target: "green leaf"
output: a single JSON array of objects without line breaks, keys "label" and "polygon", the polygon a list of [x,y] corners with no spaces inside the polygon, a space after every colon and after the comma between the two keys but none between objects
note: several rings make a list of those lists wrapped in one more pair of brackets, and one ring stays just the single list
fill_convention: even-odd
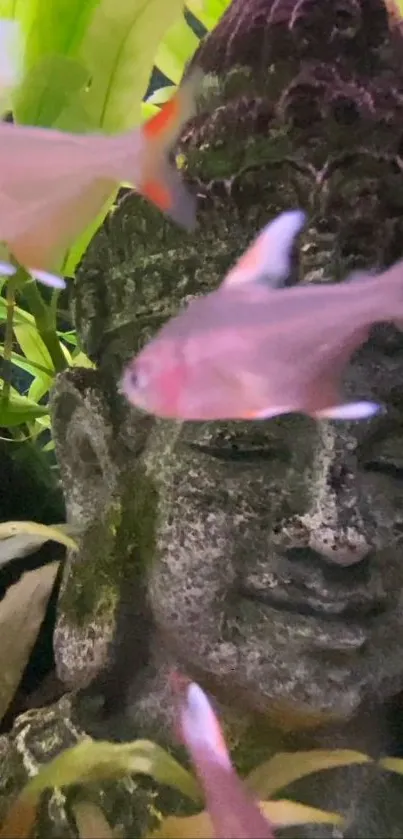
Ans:
[{"label": "green leaf", "polygon": [[10,587],[0,604],[0,633],[1,637],[0,652],[0,719],[2,719],[14,696],[34,645],[45,614],[49,597],[53,587],[59,564],[55,562],[24,574],[18,582]]},{"label": "green leaf", "polygon": [[114,779],[131,774],[150,775],[156,782],[179,789],[183,794],[196,801],[200,800],[198,787],[192,775],[162,748],[150,741],[140,740],[129,743],[117,744],[104,741],[95,741],[87,738],[59,755],[42,767],[37,775],[31,779],[11,806],[0,831],[0,837],[4,838],[10,836],[29,837],[35,820],[37,804],[42,793],[47,789]]},{"label": "green leaf", "polygon": [[22,324],[24,325],[14,325],[14,331],[15,337],[22,351],[27,359],[35,363],[40,365],[45,369],[54,373],[54,365],[47,348],[34,325]]},{"label": "green leaf", "polygon": [[[14,364],[19,368],[35,376],[39,373],[43,374],[49,377],[53,377],[54,372],[34,362],[28,360],[23,356],[16,352],[12,351],[11,355],[11,359]],[[0,356],[4,356],[4,347],[0,345]]]},{"label": "green leaf", "polygon": [[100,4],[100,0],[45,0],[19,0],[19,18],[20,20],[24,4],[29,8],[24,12],[25,29],[27,36],[25,61],[27,70],[31,68],[45,57],[54,55],[75,57],[95,9]]},{"label": "green leaf", "polygon": [[383,758],[379,760],[379,764],[385,769],[403,775],[403,758],[387,757],[388,758]]},{"label": "green leaf", "polygon": [[0,426],[5,427],[16,427],[25,423],[33,420],[40,416],[48,413],[47,407],[39,405],[24,396],[11,393],[10,398],[7,404],[3,403],[0,396]]},{"label": "green leaf", "polygon": [[169,29],[159,46],[155,59],[155,64],[162,73],[169,79],[177,85],[181,80],[185,67],[199,45],[199,40],[187,23],[183,15],[181,19],[176,21]]},{"label": "green leaf", "polygon": [[14,536],[23,534],[35,537],[41,538],[43,542],[52,540],[57,542],[72,550],[77,550],[77,544],[68,533],[71,532],[78,532],[76,528],[72,531],[71,526],[62,524],[50,526],[31,521],[9,521],[0,523],[0,540],[8,539]]},{"label": "green leaf", "polygon": [[292,783],[312,773],[334,768],[371,762],[371,758],[361,752],[350,750],[318,750],[291,752],[281,752],[274,755],[271,759],[259,766],[250,773],[245,780],[247,787],[260,799],[267,796],[271,796],[278,791]]},{"label": "green leaf", "polygon": [[39,403],[43,397],[50,389],[53,383],[54,378],[44,377],[37,376],[33,381],[30,386],[27,394],[30,399],[35,402]]},{"label": "green leaf", "polygon": [[92,369],[95,369],[95,363],[91,361],[88,357],[84,352],[80,350],[80,351],[74,353],[72,359],[72,366],[76,367],[80,367]]},{"label": "green leaf", "polygon": [[150,77],[156,53],[161,40],[169,28],[183,12],[184,0],[108,0],[99,0],[98,4],[81,44],[78,56],[88,68],[92,81],[90,88],[82,97],[94,128],[101,128],[106,132],[122,131],[132,127],[140,121],[140,108]]},{"label": "green leaf", "polygon": [[[277,827],[283,827],[313,823],[322,824],[334,824],[339,825],[343,824],[343,817],[336,813],[325,811],[288,800],[260,802],[260,808],[271,824]],[[169,816],[165,818],[159,828],[151,833],[147,839],[213,839],[214,835],[210,818],[208,812],[205,810],[199,814],[188,817]]]},{"label": "green leaf", "polygon": [[78,93],[88,83],[89,75],[83,64],[74,59],[60,55],[50,55],[44,57],[28,71],[13,97],[13,114],[16,122],[23,124],[47,127],[53,126],[60,115],[74,100]]},{"label": "green leaf", "polygon": [[216,26],[219,20],[230,4],[231,0],[186,0],[186,6],[203,25],[210,31]]}]

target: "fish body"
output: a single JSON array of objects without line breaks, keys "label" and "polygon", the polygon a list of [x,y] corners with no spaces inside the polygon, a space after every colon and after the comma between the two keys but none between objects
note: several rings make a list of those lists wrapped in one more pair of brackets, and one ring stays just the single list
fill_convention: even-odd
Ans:
[{"label": "fish body", "polygon": [[[341,378],[353,352],[367,340],[371,326],[378,322],[403,319],[403,261],[377,276],[354,277],[354,281],[334,284],[279,287],[282,271],[276,270],[272,279],[272,267],[282,265],[283,279],[286,279],[293,242],[304,222],[303,214],[293,211],[281,215],[264,229],[217,290],[192,301],[184,311],[166,323],[155,337],[128,366],[122,378],[121,388],[133,405],[162,417],[181,420],[222,420],[267,418],[290,412],[300,412],[316,418],[355,419],[369,417],[380,408],[373,402],[344,403],[341,394]],[[283,258],[279,261],[278,247],[283,249]],[[276,236],[269,236],[274,225]]]},{"label": "fish body", "polygon": [[[68,249],[102,208],[113,191],[121,183],[131,183],[138,191],[177,223],[190,230],[196,224],[196,198],[187,190],[177,169],[170,161],[170,155],[184,125],[194,113],[196,96],[202,73],[196,69],[185,80],[171,100],[164,104],[158,113],[139,128],[118,135],[74,134],[51,129],[2,123],[0,127],[0,238],[14,258],[42,282],[56,286],[64,285],[60,278],[53,278],[53,272],[58,270]],[[11,273],[6,261],[0,268],[5,273]]]},{"label": "fish body", "polygon": [[196,682],[189,682],[180,690],[179,713],[179,729],[181,738],[188,749],[205,795],[206,805],[213,827],[216,839],[274,839],[274,834],[271,826],[233,768],[220,725],[205,693]]}]

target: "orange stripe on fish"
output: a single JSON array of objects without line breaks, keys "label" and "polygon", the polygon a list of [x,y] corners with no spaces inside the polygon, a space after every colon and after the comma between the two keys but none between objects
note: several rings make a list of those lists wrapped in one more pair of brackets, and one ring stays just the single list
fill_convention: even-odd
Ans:
[{"label": "orange stripe on fish", "polygon": [[168,188],[161,181],[150,179],[141,184],[141,194],[153,203],[160,209],[164,211],[169,210],[172,205],[172,197]]},{"label": "orange stripe on fish", "polygon": [[148,139],[153,139],[163,133],[167,128],[171,127],[172,123],[177,120],[180,114],[180,109],[177,94],[162,107],[161,107],[160,111],[147,122],[145,124],[143,130]]}]

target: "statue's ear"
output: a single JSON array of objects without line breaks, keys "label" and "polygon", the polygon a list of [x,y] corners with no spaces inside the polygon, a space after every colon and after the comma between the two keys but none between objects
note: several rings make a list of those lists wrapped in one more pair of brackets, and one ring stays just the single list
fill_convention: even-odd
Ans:
[{"label": "statue's ear", "polygon": [[98,370],[75,368],[62,373],[57,377],[50,399],[50,409],[54,442],[67,509],[74,505],[74,518],[83,518],[83,524],[96,516],[96,506],[108,505],[108,498],[113,492],[113,487],[115,470],[111,451],[114,435],[108,402],[103,390]]},{"label": "statue's ear", "polygon": [[304,212],[297,210],[282,213],[266,225],[254,241],[227,275],[222,283],[222,287],[227,287],[254,282],[264,282],[274,288],[286,284],[292,270],[292,254],[296,237],[303,227],[306,218]]}]

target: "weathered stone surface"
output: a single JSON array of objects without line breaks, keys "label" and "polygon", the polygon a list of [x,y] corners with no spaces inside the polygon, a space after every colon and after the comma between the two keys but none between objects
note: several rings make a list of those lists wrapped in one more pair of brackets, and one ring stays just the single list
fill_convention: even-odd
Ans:
[{"label": "weathered stone surface", "polygon": [[[243,767],[280,743],[292,747],[324,743],[373,749],[374,754],[397,746],[389,737],[384,705],[403,688],[402,566],[399,547],[403,525],[402,336],[393,326],[378,328],[350,366],[345,382],[348,396],[383,400],[389,413],[369,423],[319,425],[297,416],[260,424],[174,424],[139,415],[126,404],[116,387],[123,365],[170,314],[192,296],[214,288],[260,226],[283,209],[299,204],[309,212],[309,223],[302,240],[298,272],[305,282],[343,279],[350,268],[383,266],[401,256],[403,179],[401,161],[403,83],[401,38],[395,27],[392,35],[382,1],[339,2],[235,0],[215,34],[201,48],[199,61],[215,75],[199,115],[181,140],[199,197],[199,228],[194,235],[183,234],[137,196],[125,198],[92,243],[79,271],[75,295],[76,324],[85,347],[98,365],[98,373],[75,371],[60,375],[52,401],[56,445],[70,518],[86,525],[79,555],[71,557],[60,602],[55,647],[59,675],[67,685],[100,692],[110,713],[126,707],[126,728],[168,738],[171,712],[165,674],[171,660],[177,661],[243,718],[239,762]],[[350,814],[345,836],[400,835],[400,780],[353,770],[330,774],[301,797],[318,796],[321,806],[338,806]],[[327,727],[304,736],[298,731],[313,725]],[[260,720],[259,735],[244,734]],[[384,809],[381,798],[391,794],[391,803]],[[376,740],[367,716],[376,724]],[[311,827],[303,835],[317,836]]]}]

